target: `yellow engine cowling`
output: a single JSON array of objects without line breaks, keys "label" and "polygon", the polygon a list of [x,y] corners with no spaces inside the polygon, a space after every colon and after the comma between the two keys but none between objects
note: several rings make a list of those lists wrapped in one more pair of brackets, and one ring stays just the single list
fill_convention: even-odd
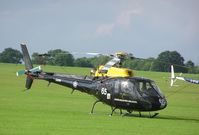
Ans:
[{"label": "yellow engine cowling", "polygon": [[108,73],[104,73],[100,72],[101,70],[104,66],[100,66],[97,70],[94,75],[96,77],[103,77],[101,76],[106,77],[130,77],[134,76],[133,71],[133,70],[125,68],[122,68],[112,67],[106,72]]}]

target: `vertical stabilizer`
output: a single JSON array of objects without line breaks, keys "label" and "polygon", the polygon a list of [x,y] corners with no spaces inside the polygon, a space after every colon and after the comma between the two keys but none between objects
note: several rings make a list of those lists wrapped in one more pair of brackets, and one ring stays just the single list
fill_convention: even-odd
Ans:
[{"label": "vertical stabilizer", "polygon": [[[26,70],[30,70],[33,69],[33,66],[28,52],[27,48],[25,44],[21,44],[21,51],[22,49],[23,58],[25,65]],[[25,87],[28,89],[30,89],[32,85],[33,81],[33,79],[31,77],[27,76],[26,81]]]},{"label": "vertical stabilizer", "polygon": [[29,70],[33,68],[33,66],[28,52],[27,48],[25,44],[21,44],[21,51],[22,49],[23,58],[25,65],[26,69]]}]

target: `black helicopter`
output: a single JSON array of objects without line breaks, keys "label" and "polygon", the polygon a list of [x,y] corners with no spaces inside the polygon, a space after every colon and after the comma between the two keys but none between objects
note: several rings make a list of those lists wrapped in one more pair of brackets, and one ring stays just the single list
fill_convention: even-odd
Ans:
[{"label": "black helicopter", "polygon": [[[165,97],[153,80],[140,77],[126,76],[128,77],[97,77],[97,78],[90,76],[86,76],[68,75],[50,72],[43,72],[40,67],[41,66],[33,68],[33,67],[26,45],[22,44],[21,43],[21,47],[23,55],[23,59],[25,64],[26,70],[22,70],[17,72],[17,76],[20,75],[25,74],[27,75],[25,88],[30,89],[34,79],[39,79],[48,81],[50,85],[50,83],[54,83],[68,87],[74,90],[77,90],[95,96],[97,99],[93,104],[91,111],[92,114],[96,103],[101,102],[111,106],[112,111],[111,116],[116,109],[120,109],[120,113],[122,113],[121,109],[122,110],[127,110],[128,113],[131,113],[133,111],[138,111],[141,117],[141,112],[146,112],[157,111],[163,109],[167,106],[167,101]],[[159,113],[156,113],[149,117],[154,117]]]}]

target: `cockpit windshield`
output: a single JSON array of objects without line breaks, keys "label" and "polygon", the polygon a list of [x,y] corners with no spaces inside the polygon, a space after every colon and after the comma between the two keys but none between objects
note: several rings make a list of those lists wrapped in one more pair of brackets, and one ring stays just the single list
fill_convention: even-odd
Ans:
[{"label": "cockpit windshield", "polygon": [[161,97],[165,97],[164,96],[163,94],[155,83],[154,81],[144,80],[141,80],[137,81],[138,85],[137,83],[140,92],[141,94],[145,94],[153,96],[158,95]]},{"label": "cockpit windshield", "polygon": [[161,97],[164,97],[164,94],[160,91],[159,87],[154,83],[156,82],[151,82],[152,87],[154,88]]}]

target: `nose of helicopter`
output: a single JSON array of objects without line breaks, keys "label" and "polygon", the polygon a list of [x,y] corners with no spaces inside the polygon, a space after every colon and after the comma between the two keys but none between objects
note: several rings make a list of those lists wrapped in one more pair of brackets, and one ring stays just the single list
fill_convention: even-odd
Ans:
[{"label": "nose of helicopter", "polygon": [[167,102],[166,98],[160,98],[159,101],[160,105],[160,109],[162,109],[166,108],[167,104]]}]

